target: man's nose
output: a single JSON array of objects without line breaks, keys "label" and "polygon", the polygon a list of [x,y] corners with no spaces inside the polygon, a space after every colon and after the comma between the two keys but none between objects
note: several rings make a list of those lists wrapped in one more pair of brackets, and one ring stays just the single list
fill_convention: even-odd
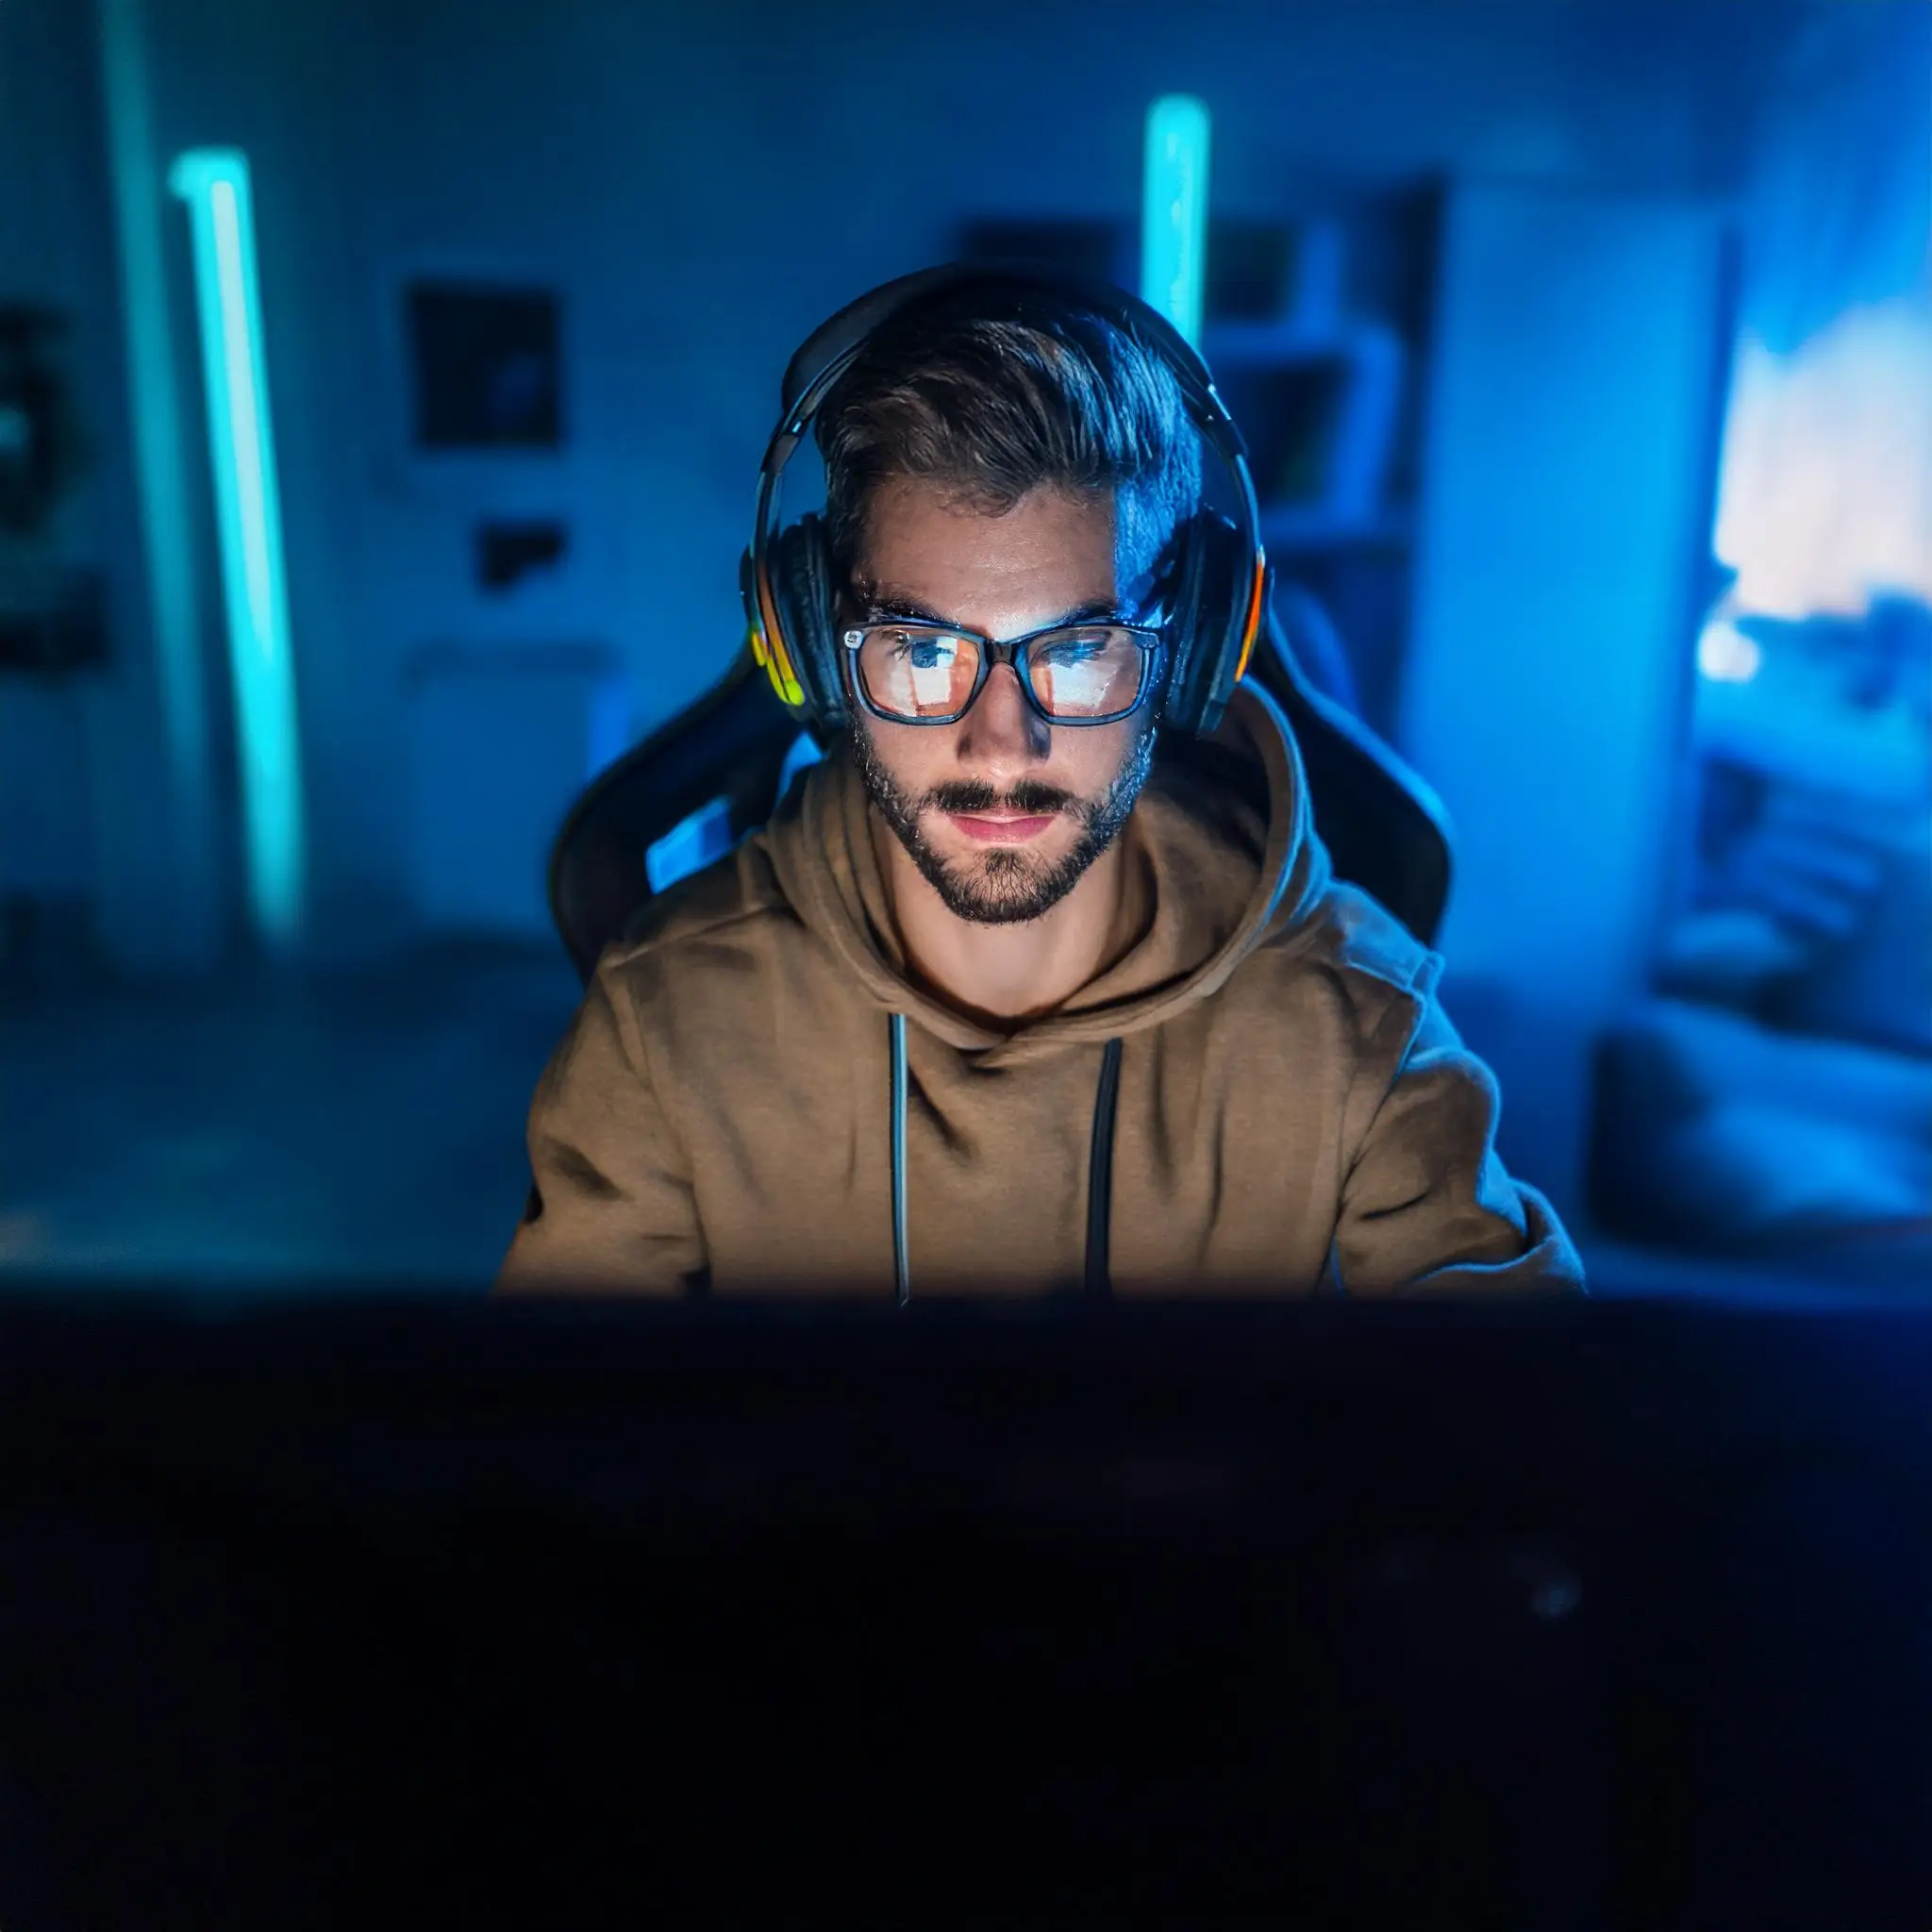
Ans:
[{"label": "man's nose", "polygon": [[961,758],[995,777],[1004,767],[1015,770],[1042,761],[1051,750],[1051,728],[1028,702],[1013,665],[994,665],[975,703],[962,722],[958,747]]}]

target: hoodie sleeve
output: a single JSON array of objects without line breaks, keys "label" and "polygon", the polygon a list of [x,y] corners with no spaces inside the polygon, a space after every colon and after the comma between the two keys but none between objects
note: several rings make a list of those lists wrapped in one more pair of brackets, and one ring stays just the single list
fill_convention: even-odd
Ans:
[{"label": "hoodie sleeve", "polygon": [[1494,1149],[1494,1137],[1501,1101],[1490,1068],[1465,1048],[1432,991],[1424,985],[1392,1006],[1386,1024],[1403,1029],[1404,1041],[1344,1182],[1332,1261],[1341,1289],[1357,1294],[1576,1292],[1584,1287],[1580,1258],[1550,1205],[1538,1191],[1509,1177]]},{"label": "hoodie sleeve", "polygon": [[611,961],[599,968],[569,1030],[541,1078],[529,1115],[527,1136],[533,1185],[525,1213],[496,1280],[497,1295],[527,1292],[676,1294],[698,1283],[708,1262],[687,1164],[651,1083],[644,1046],[625,984]]}]

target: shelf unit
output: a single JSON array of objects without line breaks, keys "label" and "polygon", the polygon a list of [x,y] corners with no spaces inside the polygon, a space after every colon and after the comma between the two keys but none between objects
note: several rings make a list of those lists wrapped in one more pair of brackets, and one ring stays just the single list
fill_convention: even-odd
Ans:
[{"label": "shelf unit", "polygon": [[[1393,737],[1410,624],[1411,563],[1421,470],[1421,428],[1429,374],[1441,193],[1432,183],[1321,196],[1290,187],[1281,217],[1210,222],[1202,351],[1248,445],[1260,504],[1262,535],[1281,578],[1318,599],[1342,640],[1352,689],[1340,693],[1377,732]],[[968,259],[1039,263],[1135,286],[1137,234],[1127,221],[991,217],[966,225],[959,252]]]}]

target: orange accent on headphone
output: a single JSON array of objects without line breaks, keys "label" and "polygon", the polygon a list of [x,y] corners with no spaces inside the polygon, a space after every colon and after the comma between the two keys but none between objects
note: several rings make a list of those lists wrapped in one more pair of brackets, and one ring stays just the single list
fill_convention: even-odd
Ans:
[{"label": "orange accent on headphone", "polygon": [[1245,676],[1260,625],[1266,571],[1265,556],[1257,552],[1245,625],[1243,640],[1236,669],[1234,682],[1238,685]]}]

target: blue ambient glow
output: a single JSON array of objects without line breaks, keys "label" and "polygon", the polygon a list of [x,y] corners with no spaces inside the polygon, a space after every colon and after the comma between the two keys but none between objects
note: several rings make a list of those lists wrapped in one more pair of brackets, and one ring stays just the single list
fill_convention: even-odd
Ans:
[{"label": "blue ambient glow", "polygon": [[129,425],[139,488],[142,530],[175,808],[178,874],[170,897],[191,943],[214,943],[216,894],[210,748],[203,682],[201,607],[192,522],[181,488],[186,432],[176,370],[147,72],[148,64],[141,0],[102,0],[100,14],[104,99],[123,281],[128,385],[136,403]]}]

